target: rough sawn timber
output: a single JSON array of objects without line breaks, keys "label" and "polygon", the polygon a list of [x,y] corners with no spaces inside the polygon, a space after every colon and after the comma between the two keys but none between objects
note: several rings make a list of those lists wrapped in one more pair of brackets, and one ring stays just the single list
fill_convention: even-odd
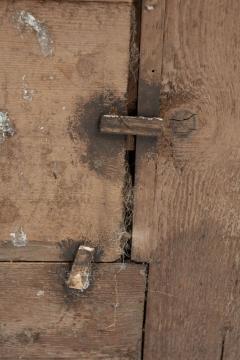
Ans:
[{"label": "rough sawn timber", "polygon": [[1,31],[0,36],[0,87],[0,111],[7,111],[15,129],[15,134],[0,145],[0,260],[43,260],[47,261],[73,260],[73,253],[81,241],[87,241],[89,245],[101,248],[101,261],[114,261],[120,257],[124,241],[123,208],[123,192],[125,173],[125,159],[124,137],[113,138],[99,133],[98,124],[100,116],[105,113],[126,113],[129,64],[130,29],[132,5],[125,2],[69,1],[47,1],[21,0],[12,2],[5,0],[0,2]]},{"label": "rough sawn timber", "polygon": [[[240,205],[240,104],[239,100],[240,88],[240,44],[239,1],[170,0],[151,2],[144,2],[141,52],[143,56],[140,68],[140,95],[139,116],[160,116],[167,119],[175,119],[184,113],[192,114],[192,125],[183,131],[178,127],[184,127],[184,116],[179,117],[183,120],[173,124],[171,135],[160,138],[159,142],[137,139],[136,190],[133,243],[133,259],[139,261],[150,261],[150,266],[144,353],[144,360],[210,360],[214,359],[235,360],[240,358],[240,284],[239,280],[240,268]],[[151,92],[155,95],[151,99],[145,96]]]},{"label": "rough sawn timber", "polygon": [[49,359],[94,360],[130,360],[139,358],[141,351],[142,323],[144,303],[145,281],[145,266],[132,264],[96,264],[93,274],[93,280],[90,288],[83,293],[75,290],[69,290],[65,284],[70,267],[68,264],[46,263],[0,263],[0,271],[1,304],[0,309],[0,359],[5,360],[22,359],[27,360],[38,359],[42,360]]}]

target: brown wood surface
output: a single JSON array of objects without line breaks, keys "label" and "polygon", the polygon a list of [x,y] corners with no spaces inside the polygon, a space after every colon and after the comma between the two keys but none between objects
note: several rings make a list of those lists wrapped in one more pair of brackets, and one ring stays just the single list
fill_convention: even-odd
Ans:
[{"label": "brown wood surface", "polygon": [[[59,0],[62,2],[67,2],[78,3],[78,4],[82,2],[94,2],[111,3],[129,3],[129,4],[133,3],[137,3],[139,1],[137,0]],[[59,1],[57,0],[35,0],[36,1],[42,1],[44,4],[44,2],[55,1]],[[29,0],[29,1],[33,1],[33,0]]]},{"label": "brown wood surface", "polygon": [[[15,129],[15,135],[6,139],[0,146],[0,260],[16,259],[29,260],[73,260],[68,251],[62,251],[62,244],[76,242],[75,247],[82,241],[87,240],[92,246],[99,246],[102,250],[102,260],[107,261],[117,260],[122,252],[122,235],[125,231],[123,223],[123,201],[122,196],[125,173],[124,155],[125,157],[124,138],[118,137],[113,139],[98,132],[98,124],[101,114],[106,113],[126,112],[129,63],[129,51],[131,12],[132,5],[121,3],[59,1],[12,1],[0,1],[0,19],[1,24],[0,39],[0,111],[7,111]],[[46,54],[45,44],[41,34],[29,26],[21,24],[19,17],[30,13],[43,27],[48,32],[51,51]],[[13,240],[22,234],[26,238],[25,246],[16,246]]]},{"label": "brown wood surface", "polygon": [[[240,104],[239,100],[240,88],[239,78],[240,72],[239,58],[240,52],[240,24],[238,20],[240,9],[240,1],[171,0],[164,2],[154,2],[150,11],[147,0],[143,5],[142,51],[144,55],[140,70],[142,102],[139,106],[140,115],[159,116],[172,121],[171,131],[157,142],[137,140],[136,191],[133,242],[133,259],[150,261],[148,300],[145,334],[144,359],[185,360],[213,360],[235,360],[240,358],[239,262],[240,256],[239,227],[240,210],[239,201],[240,195],[239,172]],[[151,93],[155,95],[151,100],[147,95],[144,108],[144,95]],[[154,55],[153,47],[159,53]]]},{"label": "brown wood surface", "polygon": [[141,265],[111,264],[101,264],[95,265],[91,287],[84,293],[67,289],[64,283],[67,278],[67,273],[70,269],[69,265],[52,263],[0,263],[0,272],[1,303],[0,310],[0,356],[2,360],[9,359],[71,359],[92,360],[97,359],[108,360],[139,359],[141,348],[142,322],[144,301],[145,281],[145,267]]},{"label": "brown wood surface", "polygon": [[100,125],[100,130],[102,133],[113,134],[129,135],[150,136],[157,137],[162,133],[164,125],[164,121],[162,118],[158,118],[154,117],[150,118],[139,116],[129,116],[107,115],[102,115]]},{"label": "brown wood surface", "polygon": [[[143,2],[142,7],[141,37],[140,56],[139,90],[138,91],[138,115],[143,116],[160,116],[160,87],[161,69],[164,19],[165,5],[165,1],[154,2],[154,10],[148,10],[147,6],[148,2]],[[149,261],[149,252],[151,248],[152,239],[149,238],[149,232],[153,222],[153,213],[152,204],[154,200],[155,176],[154,178],[156,150],[155,152],[156,140],[138,137],[136,143],[135,190],[134,199],[134,222],[133,231],[132,254],[133,259],[143,258]]]}]

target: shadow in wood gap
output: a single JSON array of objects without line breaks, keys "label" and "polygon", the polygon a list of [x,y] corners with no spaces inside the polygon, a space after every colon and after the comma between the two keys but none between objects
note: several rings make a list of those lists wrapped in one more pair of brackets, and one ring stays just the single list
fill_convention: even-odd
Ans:
[{"label": "shadow in wood gap", "polygon": [[[132,236],[133,222],[133,192],[135,177],[135,150],[126,151],[125,160],[126,165],[125,182],[123,191],[124,207],[123,211],[124,223],[124,230],[126,235],[123,238],[124,244],[123,242],[122,251],[121,262],[131,261]],[[135,145],[135,137],[133,140]]]},{"label": "shadow in wood gap", "polygon": [[[136,116],[137,114],[138,93],[139,71],[140,38],[141,16],[141,1],[139,0],[133,4],[131,12],[131,20],[129,52],[129,63],[128,86],[127,114],[130,116]],[[132,235],[133,217],[133,190],[135,178],[135,161],[136,141],[136,137],[132,135],[128,135],[126,138],[126,148],[125,161],[126,167],[125,182],[123,191],[124,201],[124,228],[129,237],[124,241],[122,255],[120,261],[123,262],[131,262]]]}]

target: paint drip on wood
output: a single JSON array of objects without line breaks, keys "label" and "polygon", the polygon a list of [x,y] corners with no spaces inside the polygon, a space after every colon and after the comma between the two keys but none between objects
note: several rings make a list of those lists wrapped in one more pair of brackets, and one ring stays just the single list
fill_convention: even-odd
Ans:
[{"label": "paint drip on wood", "polygon": [[4,112],[0,111],[0,144],[4,142],[7,138],[14,135],[15,133],[15,129],[14,129],[7,112]]},{"label": "paint drip on wood", "polygon": [[38,42],[42,53],[45,57],[52,56],[53,54],[53,40],[52,40],[49,32],[48,29],[45,24],[41,22],[29,12],[24,10],[21,10],[17,15],[17,22],[19,26],[20,30],[27,28],[31,29],[36,32]]},{"label": "paint drip on wood", "polygon": [[27,241],[28,242],[26,233],[23,230],[21,226],[19,229],[18,229],[14,232],[10,233],[11,240],[14,246],[17,247],[25,247],[27,245]]},{"label": "paint drip on wood", "polygon": [[22,78],[22,96],[23,100],[30,102],[34,99],[33,98],[35,91],[32,89],[30,89],[28,84],[26,80],[26,76],[25,74]]}]

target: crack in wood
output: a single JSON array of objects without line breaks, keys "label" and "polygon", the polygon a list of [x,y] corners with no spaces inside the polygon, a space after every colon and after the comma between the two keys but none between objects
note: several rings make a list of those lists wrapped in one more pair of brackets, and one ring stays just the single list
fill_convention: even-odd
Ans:
[{"label": "crack in wood", "polygon": [[220,360],[224,360],[225,345],[226,333],[223,335],[221,346]]},{"label": "crack in wood", "polygon": [[149,288],[148,287],[149,269],[149,264],[146,264],[146,268],[145,275],[146,276],[145,283],[145,289],[144,306],[143,318],[142,329],[142,335],[141,358],[139,359],[144,360],[144,354],[145,336],[145,326],[147,315],[147,308],[148,292]]}]

